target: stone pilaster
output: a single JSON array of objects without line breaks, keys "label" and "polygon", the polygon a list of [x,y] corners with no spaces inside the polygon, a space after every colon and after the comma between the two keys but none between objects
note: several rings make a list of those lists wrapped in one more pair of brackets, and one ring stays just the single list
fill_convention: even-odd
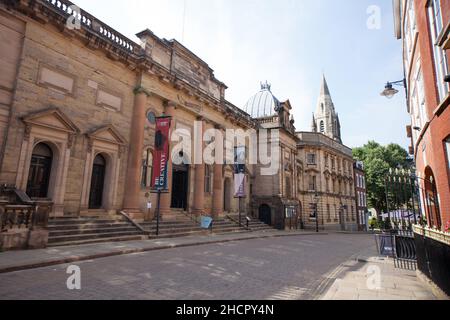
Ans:
[{"label": "stone pilaster", "polygon": [[124,202],[123,208],[133,219],[143,219],[143,215],[140,210],[140,201],[139,197],[140,193],[140,187],[142,160],[142,155],[144,142],[144,138],[146,115],[146,110],[148,93],[143,90],[135,90],[135,96],[134,107],[132,119],[132,129],[130,135],[129,153],[125,187]]},{"label": "stone pilaster", "polygon": [[223,168],[224,158],[223,154],[224,146],[223,142],[224,142],[223,132],[216,127],[216,135],[215,139],[216,147],[216,157],[214,167],[213,195],[213,207],[212,214],[214,218],[216,218],[223,214],[223,210],[224,192],[223,188],[224,184],[223,179]]},{"label": "stone pilaster", "polygon": [[195,156],[195,167],[194,186],[195,184],[193,214],[198,216],[204,214],[205,183],[205,164],[203,161],[203,136],[205,125],[204,119],[199,118],[197,121],[201,121],[202,125],[198,129],[197,135],[196,137],[198,141],[193,141],[197,148],[197,153]]}]

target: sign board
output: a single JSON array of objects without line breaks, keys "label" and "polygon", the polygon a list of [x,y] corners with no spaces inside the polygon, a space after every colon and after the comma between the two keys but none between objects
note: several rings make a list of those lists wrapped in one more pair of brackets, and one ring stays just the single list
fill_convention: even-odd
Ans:
[{"label": "sign board", "polygon": [[234,197],[237,198],[244,198],[246,197],[245,182],[246,178],[245,174],[241,173],[234,175]]},{"label": "sign board", "polygon": [[153,159],[153,165],[152,188],[156,190],[168,190],[168,164],[170,155],[169,154],[169,140],[171,121],[171,117],[160,117],[156,119],[155,151]]},{"label": "sign board", "polygon": [[388,234],[383,234],[381,235],[376,235],[376,239],[377,245],[379,252],[380,255],[385,256],[393,256],[395,253],[394,243],[393,239],[394,240],[393,236],[392,236]]},{"label": "sign board", "polygon": [[214,220],[210,217],[202,217],[201,220],[201,228],[205,229],[209,229],[210,228],[213,221]]},{"label": "sign board", "polygon": [[234,178],[234,198],[246,198],[246,188],[245,184],[246,178],[245,174],[246,172],[246,146],[235,147],[234,164],[235,173]]}]

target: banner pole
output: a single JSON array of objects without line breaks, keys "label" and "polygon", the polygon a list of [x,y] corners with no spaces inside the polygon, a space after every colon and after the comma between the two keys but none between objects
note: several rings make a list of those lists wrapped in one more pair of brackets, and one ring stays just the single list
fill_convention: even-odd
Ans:
[{"label": "banner pole", "polygon": [[158,189],[157,204],[157,221],[156,236],[159,236],[160,218],[160,205],[161,195],[161,191],[162,190]]},{"label": "banner pole", "polygon": [[243,197],[239,196],[239,205],[238,203],[239,211],[239,227],[242,227],[242,222],[241,207],[241,200],[242,198]]}]

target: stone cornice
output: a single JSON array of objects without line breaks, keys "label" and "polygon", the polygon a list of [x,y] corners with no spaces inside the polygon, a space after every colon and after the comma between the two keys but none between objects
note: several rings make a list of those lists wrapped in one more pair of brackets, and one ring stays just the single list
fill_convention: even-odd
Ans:
[{"label": "stone cornice", "polygon": [[151,91],[150,91],[145,88],[141,86],[136,86],[133,91],[134,94],[136,95],[140,94],[144,94],[148,97],[150,97],[152,95]]},{"label": "stone cornice", "polygon": [[[160,81],[168,83],[174,87],[187,93],[207,105],[221,112],[236,113],[234,109],[202,89],[191,84],[175,71],[166,68],[152,59],[140,45],[115,30],[80,8],[81,20],[75,21],[79,23],[79,28],[69,29],[67,25],[67,20],[71,16],[69,7],[77,5],[68,0],[60,0],[55,2],[40,0],[31,1],[25,0],[11,0],[8,4],[8,9],[12,9],[42,24],[52,24],[62,33],[69,38],[76,37],[86,44],[90,49],[103,51],[109,59],[125,64],[129,69],[147,73],[158,77]],[[189,54],[190,51],[177,42],[175,46],[169,41],[160,39],[153,34],[154,39],[160,44],[172,50],[176,47]],[[206,69],[211,72],[211,80],[220,86],[226,88],[225,84],[216,79],[211,68]],[[236,116],[236,121],[245,127],[254,126],[248,121],[244,121]],[[187,56],[196,59],[199,64],[208,65],[192,53]]]}]

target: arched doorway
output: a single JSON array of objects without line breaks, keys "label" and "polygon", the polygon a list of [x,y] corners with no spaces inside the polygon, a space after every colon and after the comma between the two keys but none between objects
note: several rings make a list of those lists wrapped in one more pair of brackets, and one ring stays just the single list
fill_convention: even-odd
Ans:
[{"label": "arched doorway", "polygon": [[173,165],[172,180],[172,191],[171,208],[176,209],[182,209],[187,212],[188,208],[188,200],[189,178],[189,165],[184,164],[180,165]]},{"label": "arched doorway", "polygon": [[229,213],[230,211],[231,213],[231,207],[232,203],[231,196],[231,180],[230,178],[226,178],[224,182],[224,211]]},{"label": "arched doorway", "polygon": [[270,206],[264,204],[260,206],[259,211],[259,220],[260,220],[266,224],[268,225],[272,225],[272,219],[271,210]]},{"label": "arched doorway", "polygon": [[426,203],[429,221],[431,227],[435,226],[439,229],[441,229],[442,225],[440,213],[439,200],[437,189],[436,182],[433,171],[429,166],[425,170],[425,183]]},{"label": "arched doorway", "polygon": [[28,179],[27,188],[27,193],[29,197],[34,198],[47,198],[48,194],[53,158],[53,153],[51,149],[47,144],[43,143],[39,143],[33,150]]},{"label": "arched doorway", "polygon": [[89,209],[98,209],[102,208],[103,204],[103,197],[104,185],[106,169],[106,161],[104,157],[99,153],[94,160],[91,180],[91,184],[89,202]]}]

